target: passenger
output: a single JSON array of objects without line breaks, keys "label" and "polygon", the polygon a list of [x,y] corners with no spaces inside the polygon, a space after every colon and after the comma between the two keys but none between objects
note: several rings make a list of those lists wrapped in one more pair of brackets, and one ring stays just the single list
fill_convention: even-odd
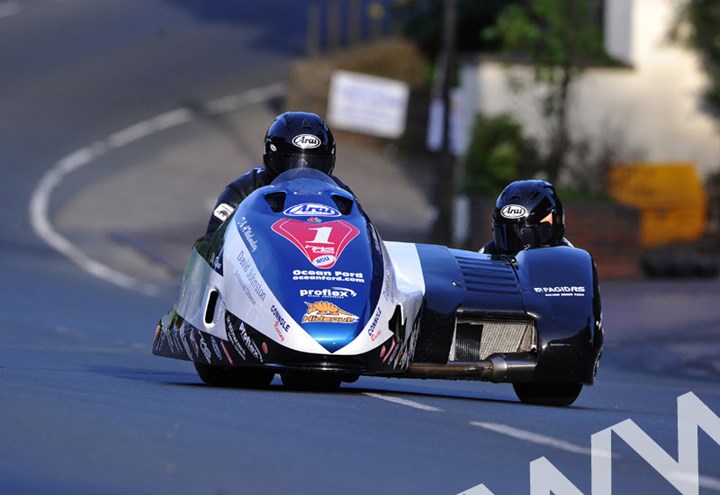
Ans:
[{"label": "passenger", "polygon": [[515,255],[521,250],[532,247],[565,245],[573,246],[564,236],[565,232],[564,214],[562,204],[553,185],[548,182],[540,180],[521,180],[510,183],[499,195],[493,213],[493,238],[479,252],[489,254]]}]

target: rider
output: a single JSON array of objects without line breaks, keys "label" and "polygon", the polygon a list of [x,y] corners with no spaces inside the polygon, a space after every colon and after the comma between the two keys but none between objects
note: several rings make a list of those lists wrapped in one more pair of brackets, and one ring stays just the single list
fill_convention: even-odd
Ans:
[{"label": "rider", "polygon": [[[269,184],[281,173],[294,168],[314,168],[330,175],[334,169],[336,146],[332,132],[322,118],[316,114],[304,112],[286,112],[277,116],[269,127],[264,139],[263,165],[252,169],[227,185],[219,197],[207,227],[206,237],[216,231],[242,201],[255,190]],[[336,177],[332,177],[339,186],[349,191],[349,188]]]},{"label": "rider", "polygon": [[564,214],[562,204],[553,184],[542,180],[518,180],[506,186],[497,199],[493,214],[493,239],[483,246],[480,253],[493,254],[514,255],[521,250],[530,247],[572,245],[564,236],[565,231]]}]

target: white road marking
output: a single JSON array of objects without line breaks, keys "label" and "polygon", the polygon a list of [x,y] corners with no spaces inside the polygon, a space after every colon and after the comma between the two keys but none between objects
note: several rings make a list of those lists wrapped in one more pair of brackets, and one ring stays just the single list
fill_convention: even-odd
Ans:
[{"label": "white road marking", "polygon": [[[151,295],[157,293],[158,288],[151,284],[146,284],[111,267],[90,258],[77,246],[73,244],[53,227],[49,215],[50,198],[55,190],[68,175],[85,166],[92,164],[102,155],[159,132],[194,120],[194,114],[187,109],[179,108],[159,115],[128,127],[88,146],[74,151],[60,160],[43,175],[32,194],[29,206],[29,214],[32,227],[38,236],[54,249],[74,262],[84,270],[92,275],[119,286]],[[286,89],[284,83],[276,83],[206,102],[205,107],[211,114],[229,112],[282,95]],[[8,2],[0,5],[0,17],[2,6],[18,2]]]},{"label": "white road marking", "polygon": [[8,1],[0,3],[0,19],[10,17],[19,14],[22,10],[22,6],[19,1]]},{"label": "white road marking", "polygon": [[[587,455],[592,455],[592,449],[578,445],[562,440],[509,426],[499,423],[494,423],[474,421],[469,424],[479,427],[515,438],[529,442],[552,447],[572,453]],[[610,457],[613,455],[609,452],[598,451],[594,454],[604,457]]]},{"label": "white road marking", "polygon": [[443,410],[439,408],[432,406],[413,401],[392,396],[385,395],[376,393],[365,392],[364,395],[375,398],[417,409],[432,412],[442,412]]}]

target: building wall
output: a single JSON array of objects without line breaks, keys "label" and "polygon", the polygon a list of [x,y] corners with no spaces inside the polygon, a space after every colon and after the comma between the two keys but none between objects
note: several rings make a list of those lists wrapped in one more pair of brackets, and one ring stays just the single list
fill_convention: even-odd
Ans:
[{"label": "building wall", "polygon": [[[577,138],[590,137],[597,142],[617,146],[621,159],[655,162],[682,161],[695,163],[703,175],[720,169],[720,124],[702,111],[702,94],[706,78],[694,53],[668,40],[667,34],[674,19],[677,2],[673,0],[606,0],[606,47],[611,54],[628,66],[620,68],[599,68],[586,71],[575,86],[570,118],[572,134]],[[498,60],[467,60],[461,67],[461,92],[464,102],[459,111],[490,114],[509,112],[522,122],[528,134],[542,140],[547,133],[538,102],[544,90],[532,82],[531,68],[517,65],[508,66]]]}]

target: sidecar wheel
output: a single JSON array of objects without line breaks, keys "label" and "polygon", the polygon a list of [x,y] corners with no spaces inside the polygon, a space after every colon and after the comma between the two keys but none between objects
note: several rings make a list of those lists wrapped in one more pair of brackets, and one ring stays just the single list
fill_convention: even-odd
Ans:
[{"label": "sidecar wheel", "polygon": [[287,388],[295,390],[314,391],[333,391],[338,389],[341,384],[343,376],[337,373],[301,373],[303,372],[293,373],[281,373],[282,384]]},{"label": "sidecar wheel", "polygon": [[583,385],[574,383],[513,383],[513,387],[517,396],[522,403],[528,404],[554,406],[563,407],[571,405],[578,397],[582,389]]},{"label": "sidecar wheel", "polygon": [[201,363],[194,363],[197,372],[203,382],[211,385],[250,388],[264,388],[270,385],[274,375],[272,371],[262,369],[248,368],[240,368],[217,366],[213,366]]}]

